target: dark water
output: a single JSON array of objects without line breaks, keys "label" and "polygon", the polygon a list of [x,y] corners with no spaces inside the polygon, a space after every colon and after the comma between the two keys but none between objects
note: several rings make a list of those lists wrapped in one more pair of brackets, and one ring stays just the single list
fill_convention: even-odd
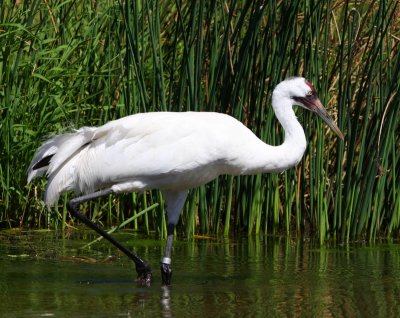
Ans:
[{"label": "dark water", "polygon": [[400,317],[400,245],[396,243],[362,244],[317,248],[310,243],[270,237],[231,239],[195,239],[187,242],[179,241],[173,247],[173,286],[169,288],[160,285],[159,263],[164,243],[157,240],[148,240],[122,234],[119,238],[151,263],[154,269],[154,281],[151,287],[140,287],[135,282],[136,274],[132,263],[107,243],[96,244],[89,250],[82,251],[77,248],[88,241],[83,238],[64,240],[56,238],[54,234],[22,233],[4,233],[0,234],[0,317],[7,317],[335,317]]}]

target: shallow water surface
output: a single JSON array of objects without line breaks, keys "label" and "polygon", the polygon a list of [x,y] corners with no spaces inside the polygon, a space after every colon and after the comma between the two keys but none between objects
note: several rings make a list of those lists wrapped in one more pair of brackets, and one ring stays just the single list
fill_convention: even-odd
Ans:
[{"label": "shallow water surface", "polygon": [[117,237],[151,263],[154,271],[154,280],[151,287],[140,287],[135,282],[136,273],[132,262],[106,242],[97,243],[89,250],[78,249],[88,241],[86,236],[64,240],[55,237],[53,233],[42,235],[19,232],[0,234],[0,317],[11,317],[251,317],[278,317],[283,316],[306,317],[400,317],[400,245],[396,243],[358,244],[332,247],[316,248],[310,243],[269,237],[231,239],[196,239],[176,242],[173,251],[173,287],[163,287],[160,282],[159,261],[162,255],[164,242],[125,234]]}]

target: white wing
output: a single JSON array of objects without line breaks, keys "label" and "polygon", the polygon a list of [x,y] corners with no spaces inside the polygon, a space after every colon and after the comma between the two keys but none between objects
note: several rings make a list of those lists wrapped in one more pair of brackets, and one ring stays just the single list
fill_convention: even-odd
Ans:
[{"label": "white wing", "polygon": [[91,192],[99,188],[112,187],[114,191],[139,191],[153,188],[177,190],[185,190],[206,183],[222,173],[239,174],[241,168],[237,161],[243,149],[253,139],[259,141],[246,127],[230,116],[214,113],[198,113],[194,112],[180,113],[161,112],[138,114],[112,121],[98,128],[85,126],[74,133],[55,136],[40,147],[28,170],[28,180],[47,172],[49,180],[45,196],[46,204],[52,204],[57,200],[60,193],[67,190],[73,190],[77,192]]}]

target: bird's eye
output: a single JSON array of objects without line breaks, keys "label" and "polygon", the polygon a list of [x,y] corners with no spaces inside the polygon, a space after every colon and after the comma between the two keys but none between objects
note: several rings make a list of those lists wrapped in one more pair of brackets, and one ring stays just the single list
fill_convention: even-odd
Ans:
[{"label": "bird's eye", "polygon": [[308,91],[306,95],[308,97],[313,96],[313,92],[312,91]]}]

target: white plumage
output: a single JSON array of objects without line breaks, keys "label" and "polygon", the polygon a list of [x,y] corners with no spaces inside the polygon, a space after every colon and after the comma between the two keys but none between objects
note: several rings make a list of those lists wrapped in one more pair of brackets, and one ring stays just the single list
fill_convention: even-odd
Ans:
[{"label": "white plumage", "polygon": [[[38,156],[44,157],[54,154],[50,161],[47,172],[49,180],[45,196],[45,204],[52,205],[63,191],[72,190],[78,193],[88,193],[100,188],[111,186],[114,192],[140,191],[157,188],[157,189],[186,190],[208,182],[221,174],[248,174],[283,170],[298,162],[305,148],[305,140],[288,155],[284,155],[283,146],[275,147],[264,144],[247,128],[241,123],[228,115],[213,113],[186,112],[182,113],[160,112],[134,115],[110,122],[98,128],[84,127],[74,133],[53,137],[39,149]],[[34,170],[30,166],[28,179],[30,180],[47,170]],[[32,162],[33,166],[40,159]]]},{"label": "white plumage", "polygon": [[264,143],[239,121],[225,114],[205,112],[165,112],[137,114],[112,121],[100,127],[84,127],[71,133],[56,136],[45,142],[38,150],[28,170],[28,183],[35,177],[45,174],[49,177],[44,200],[48,206],[54,204],[62,192],[71,190],[77,193],[91,193],[100,189],[110,189],[115,193],[161,189],[168,204],[168,221],[175,226],[186,197],[187,190],[209,182],[221,174],[241,175],[283,171],[297,164],[301,159],[306,147],[306,141],[304,132],[295,115],[292,106],[298,105],[318,113],[342,139],[343,135],[326,112],[316,95],[314,87],[303,78],[291,78],[280,83],[273,92],[272,103],[275,114],[285,130],[285,142],[278,146],[272,146]]}]

